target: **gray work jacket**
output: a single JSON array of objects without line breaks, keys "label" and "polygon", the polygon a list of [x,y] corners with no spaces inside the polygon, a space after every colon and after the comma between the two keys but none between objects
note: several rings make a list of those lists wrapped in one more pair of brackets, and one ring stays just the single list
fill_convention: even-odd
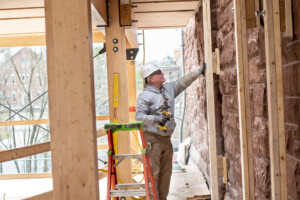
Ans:
[{"label": "gray work jacket", "polygon": [[174,131],[176,124],[173,117],[168,121],[167,121],[165,125],[168,129],[166,133],[162,132],[157,129],[158,123],[153,122],[155,116],[161,116],[164,108],[165,97],[167,100],[169,107],[166,111],[170,112],[174,115],[174,101],[176,97],[190,85],[195,80],[202,74],[197,71],[191,73],[173,82],[163,84],[161,90],[150,84],[146,84],[146,85],[142,93],[138,96],[137,103],[137,107],[135,117],[136,121],[143,121],[146,132],[150,132],[155,133],[162,136],[170,136]]}]

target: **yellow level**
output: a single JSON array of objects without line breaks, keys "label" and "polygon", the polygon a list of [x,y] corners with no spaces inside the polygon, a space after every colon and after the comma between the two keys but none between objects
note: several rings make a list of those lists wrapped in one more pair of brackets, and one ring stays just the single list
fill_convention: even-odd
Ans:
[{"label": "yellow level", "polygon": [[[119,73],[114,73],[113,76],[113,123],[118,123],[118,115],[119,115],[118,111],[119,91]],[[116,131],[113,135],[114,146],[115,154],[117,154],[118,144],[118,134]]]}]

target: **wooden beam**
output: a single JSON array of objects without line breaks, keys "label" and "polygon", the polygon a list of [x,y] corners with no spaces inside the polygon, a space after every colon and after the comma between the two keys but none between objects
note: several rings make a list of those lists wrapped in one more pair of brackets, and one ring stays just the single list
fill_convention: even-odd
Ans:
[{"label": "wooden beam", "polygon": [[[0,150],[0,163],[25,157],[38,154],[43,153],[50,151],[50,142],[45,142],[47,143],[42,143],[40,144],[17,148],[13,149],[5,150]],[[97,138],[99,137],[106,136],[106,131],[102,128],[97,130]],[[107,149],[107,145],[99,145],[98,148],[103,149]]]},{"label": "wooden beam", "polygon": [[242,175],[243,195],[243,200],[255,200],[254,178],[253,165],[252,140],[251,118],[250,101],[250,88],[249,77],[248,54],[248,48],[247,27],[255,26],[255,19],[251,17],[252,21],[248,19],[248,8],[249,4],[247,4],[248,1],[244,1],[234,0],[235,10],[235,30],[236,56],[237,70],[238,88],[239,110],[239,120],[240,138],[241,160]]},{"label": "wooden beam", "polygon": [[53,199],[98,199],[99,195],[96,129],[95,100],[94,90],[92,48],[92,34],[91,11],[90,0],[79,0],[75,1],[71,0],[45,0],[47,58],[49,98],[49,108],[51,131],[51,149],[53,176]]},{"label": "wooden beam", "polygon": [[14,19],[23,18],[40,18],[45,16],[44,12],[44,8],[43,7],[41,8],[23,9],[9,10],[1,10],[0,15],[0,20]]},{"label": "wooden beam", "polygon": [[[42,46],[46,45],[45,33],[31,33],[27,34],[22,34],[4,35],[0,35],[0,47],[10,47],[29,46]],[[94,30],[93,33],[93,43],[103,43],[105,42],[104,35],[101,31]]]},{"label": "wooden beam", "polygon": [[42,124],[49,124],[49,119],[40,119],[38,120],[29,120],[13,121],[1,121],[0,123],[0,127],[3,126],[10,126],[23,125],[27,125]]},{"label": "wooden beam", "polygon": [[31,33],[44,33],[45,31],[45,21],[44,17],[40,17],[40,18],[18,19],[8,20],[0,20],[0,27],[6,27],[1,29],[0,30],[0,35],[3,34],[12,34]]},{"label": "wooden beam", "polygon": [[191,18],[193,17],[194,11],[185,11],[179,12],[173,11],[175,12],[164,12],[144,13],[135,13],[135,19],[139,22],[135,23],[137,28],[162,27],[179,27],[186,26]]},{"label": "wooden beam", "polygon": [[[49,124],[49,119],[40,119],[36,120],[28,120],[12,121],[0,121],[0,127],[3,126],[10,126],[23,125],[27,125],[44,124]],[[109,116],[96,116],[96,121],[109,120]]]},{"label": "wooden beam", "polygon": [[137,36],[137,32],[135,28],[131,27],[133,28],[129,28],[125,27],[125,32],[126,38],[129,43],[130,47],[127,44],[126,48],[139,48]]},{"label": "wooden beam", "polygon": [[102,26],[107,25],[107,13],[106,0],[91,0],[91,10],[92,20],[94,24],[98,26]]},{"label": "wooden beam", "polygon": [[28,173],[24,174],[1,174],[0,176],[0,180],[4,180],[19,179],[28,179],[45,178],[52,178],[52,173]]},{"label": "wooden beam", "polygon": [[37,154],[46,152],[50,150],[50,142],[46,142],[46,143],[39,144],[26,147],[24,147],[13,149],[2,151],[0,153],[0,163],[25,157]]},{"label": "wooden beam", "polygon": [[29,8],[44,7],[44,1],[42,0],[28,0],[24,1],[20,0],[1,0],[0,7],[0,9],[16,9]]},{"label": "wooden beam", "polygon": [[286,200],[287,198],[286,162],[286,148],[284,118],[284,111],[282,71],[282,60],[281,43],[280,20],[279,0],[263,0],[265,11],[266,9],[266,14],[264,18],[265,30],[265,38],[266,60],[267,84],[268,107],[269,129],[270,158],[271,172],[271,183],[272,199],[277,200],[277,199]]},{"label": "wooden beam", "polygon": [[168,11],[182,11],[186,10],[193,11],[195,10],[198,4],[198,1],[180,1],[176,2],[155,2],[147,3],[143,2],[143,3],[139,2],[133,4],[137,6],[137,7],[132,8],[132,11],[136,13],[138,13],[143,12],[141,13],[148,12],[154,12],[161,11],[159,12]]},{"label": "wooden beam", "polygon": [[142,2],[146,3],[159,2],[184,2],[197,1],[198,3],[198,0],[132,0],[132,3],[136,3],[140,2],[138,3],[144,3]]},{"label": "wooden beam", "polygon": [[[119,9],[118,0],[111,0],[109,8],[109,17],[111,20],[108,28],[107,26],[105,30],[106,36],[106,46],[107,68],[108,87],[109,101],[109,105],[110,121],[113,122],[114,115],[113,104],[114,72],[119,74],[118,91],[118,104],[117,113],[118,113],[116,117],[119,123],[127,123],[129,122],[128,83],[127,77],[126,56],[126,51],[125,28],[119,26]],[[118,142],[117,143],[117,150],[118,154],[130,154],[130,134],[128,131],[122,132],[124,131],[117,133]],[[118,173],[118,177],[125,183],[129,183],[132,181],[131,174],[131,165],[130,160],[126,160],[119,164],[117,169]],[[113,39],[117,39],[117,44],[113,43]],[[113,51],[116,46],[117,51]]]},{"label": "wooden beam", "polygon": [[204,43],[205,61],[207,66],[206,69],[206,73],[205,77],[206,77],[207,109],[208,128],[209,138],[209,147],[210,169],[210,177],[211,181],[210,183],[211,195],[212,199],[217,200],[219,199],[218,183],[217,162],[216,134],[215,111],[214,83],[213,77],[212,58],[212,43],[211,20],[211,13],[210,0],[203,0],[202,7],[203,5],[203,19],[204,39],[205,37]]}]

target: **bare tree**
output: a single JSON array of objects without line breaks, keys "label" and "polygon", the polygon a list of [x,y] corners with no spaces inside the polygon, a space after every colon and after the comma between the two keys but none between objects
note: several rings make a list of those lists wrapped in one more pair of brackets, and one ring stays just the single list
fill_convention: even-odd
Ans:
[{"label": "bare tree", "polygon": [[[3,80],[0,84],[2,95],[1,103],[7,112],[2,111],[0,115],[8,116],[7,119],[12,121],[16,119],[26,120],[41,119],[44,117],[48,117],[48,104],[47,85],[46,55],[44,47],[33,50],[34,49],[24,47],[15,54],[11,53],[11,49],[5,49],[2,53],[6,59],[1,65],[1,80]],[[46,128],[39,125],[33,125],[29,126],[16,126],[8,127],[7,131],[11,132],[9,137],[0,140],[3,147],[7,149],[16,148],[20,146],[28,146],[49,140],[49,133]],[[38,164],[37,155],[27,157],[26,164],[21,171],[17,161],[14,161],[18,174],[22,171],[28,173],[37,172],[38,168]],[[47,159],[45,159],[43,164],[48,166]],[[44,168],[42,168],[49,171],[49,167]],[[44,155],[49,158],[48,154]],[[5,120],[2,116],[1,120]]]}]

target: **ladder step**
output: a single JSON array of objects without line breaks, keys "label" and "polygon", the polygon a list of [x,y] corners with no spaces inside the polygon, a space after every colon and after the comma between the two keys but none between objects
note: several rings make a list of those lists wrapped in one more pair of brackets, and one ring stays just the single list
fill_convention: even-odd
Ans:
[{"label": "ladder step", "polygon": [[117,155],[113,155],[113,159],[138,159],[142,160],[142,155],[140,154],[119,154]]},{"label": "ladder step", "polygon": [[138,189],[139,188],[145,188],[145,184],[141,183],[129,183],[127,184],[117,184],[116,187],[118,189],[123,189],[134,188]]},{"label": "ladder step", "polygon": [[110,197],[119,197],[132,196],[130,197],[135,196],[146,196],[146,189],[140,189],[136,190],[111,190],[110,193]]}]

